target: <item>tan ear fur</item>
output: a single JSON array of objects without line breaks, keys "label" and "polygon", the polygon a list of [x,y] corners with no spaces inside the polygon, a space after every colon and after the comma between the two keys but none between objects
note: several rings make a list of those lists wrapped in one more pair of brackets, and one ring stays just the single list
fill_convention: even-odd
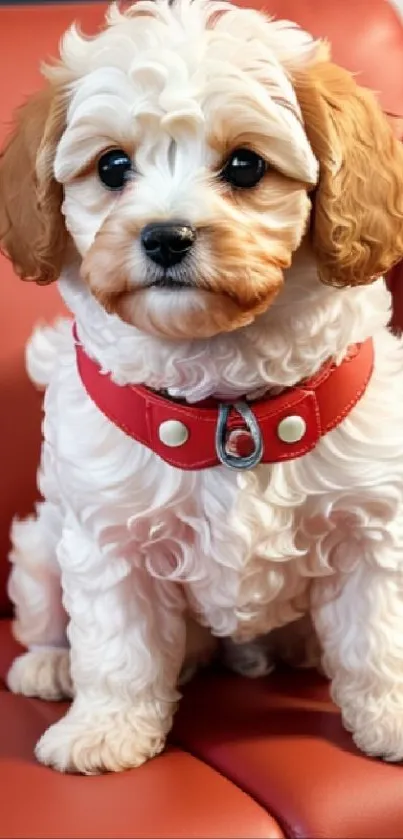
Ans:
[{"label": "tan ear fur", "polygon": [[306,132],[320,165],[319,185],[315,191],[311,233],[321,281],[340,287],[366,284],[386,272],[403,257],[403,146],[395,137],[373,94],[368,90],[359,87],[349,73],[327,60],[298,73],[293,81],[305,123]]},{"label": "tan ear fur", "polygon": [[57,279],[62,267],[68,237],[61,212],[62,188],[53,178],[53,163],[56,147],[63,130],[65,117],[65,107],[63,97],[50,86],[30,98],[17,114],[15,128],[0,156],[0,247],[11,260],[18,275],[25,280],[32,280],[40,284],[47,284]]}]

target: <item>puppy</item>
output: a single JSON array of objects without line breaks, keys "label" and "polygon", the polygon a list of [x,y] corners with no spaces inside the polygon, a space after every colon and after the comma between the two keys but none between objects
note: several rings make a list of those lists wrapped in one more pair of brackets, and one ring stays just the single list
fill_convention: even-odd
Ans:
[{"label": "puppy", "polygon": [[[35,751],[39,760],[62,771],[92,773],[138,766],[163,749],[178,699],[178,675],[184,662],[188,618],[228,644],[243,644],[283,627],[312,622],[345,724],[360,749],[396,762],[403,756],[403,345],[389,333],[390,299],[381,276],[403,257],[403,152],[372,95],[330,61],[326,47],[295,26],[220,2],[140,2],[123,13],[112,6],[103,31],[89,39],[73,27],[62,40],[59,62],[45,69],[46,87],[23,106],[0,162],[0,240],[20,277],[43,285],[56,281],[75,322],[36,333],[27,353],[32,377],[45,389],[44,440],[38,484],[43,497],[34,518],[13,522],[10,593],[16,608],[15,635],[29,650],[10,668],[9,685],[13,691],[46,698],[75,697],[67,715],[44,734]],[[230,657],[241,670],[247,648],[231,648]]]}]

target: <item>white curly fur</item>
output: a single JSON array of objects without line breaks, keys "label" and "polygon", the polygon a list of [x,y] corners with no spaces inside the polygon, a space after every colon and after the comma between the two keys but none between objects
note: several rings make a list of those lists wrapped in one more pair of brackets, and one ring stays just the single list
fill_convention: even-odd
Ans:
[{"label": "white curly fur", "polygon": [[[245,328],[209,339],[175,341],[142,332],[106,312],[81,281],[75,267],[67,268],[60,281],[61,294],[75,316],[82,345],[118,383],[142,382],[193,402],[210,395],[233,396],[292,385],[313,374],[330,355],[341,361],[349,345],[372,336],[375,344],[375,371],[364,397],[340,426],[322,439],[315,450],[302,458],[240,474],[221,466],[192,473],[175,469],[117,429],[90,401],[78,376],[70,325],[64,322],[36,333],[27,352],[31,377],[46,389],[43,451],[39,482],[45,501],[38,507],[36,519],[14,523],[10,594],[17,608],[15,634],[31,651],[13,665],[8,682],[14,691],[47,697],[74,692],[76,697],[67,716],[45,733],[37,749],[39,759],[60,769],[89,773],[136,766],[162,749],[178,697],[177,679],[185,654],[187,614],[219,636],[245,642],[311,612],[324,652],[324,662],[345,721],[363,751],[393,760],[403,759],[403,605],[402,578],[403,534],[403,370],[402,343],[387,332],[391,300],[382,280],[363,288],[335,290],[320,284],[311,250],[304,242],[287,272],[284,289],[269,310]],[[126,39],[113,27],[100,40],[86,41],[73,31],[64,42],[64,62],[86,86],[91,83],[88,67],[123,66],[132,49],[130,23],[113,11],[114,27],[125,27]],[[83,252],[105,212],[102,194],[82,187],[66,188],[65,221]],[[288,79],[281,67],[308,60],[314,47],[303,33],[275,23],[267,24],[277,81],[293,102]],[[233,29],[254,30],[255,12],[233,12]],[[199,22],[194,7],[182,3],[182,12],[197,40]],[[78,82],[70,115],[89,114]],[[177,43],[174,13],[161,5],[175,49]],[[59,148],[60,172],[74,154],[66,139]],[[290,155],[287,165],[313,166],[308,149],[299,157]],[[113,95],[115,75],[104,74],[104,96]],[[175,65],[167,45],[166,73],[174,73]],[[70,648],[72,684],[68,681],[67,638]],[[151,27],[149,37],[159,39]]]}]

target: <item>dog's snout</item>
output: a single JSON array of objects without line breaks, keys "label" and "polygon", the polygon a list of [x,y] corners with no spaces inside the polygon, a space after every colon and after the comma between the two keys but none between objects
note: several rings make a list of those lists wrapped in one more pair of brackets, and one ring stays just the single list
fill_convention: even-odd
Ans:
[{"label": "dog's snout", "polygon": [[181,262],[191,249],[196,239],[196,232],[194,228],[186,223],[178,222],[170,222],[166,223],[152,223],[147,225],[143,230],[141,236],[141,240],[143,248],[148,257],[157,264],[165,268],[172,266]]}]

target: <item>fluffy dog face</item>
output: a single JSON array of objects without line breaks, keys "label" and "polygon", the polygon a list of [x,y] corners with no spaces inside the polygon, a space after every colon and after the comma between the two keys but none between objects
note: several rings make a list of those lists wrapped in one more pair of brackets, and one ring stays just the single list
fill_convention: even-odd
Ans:
[{"label": "fluffy dog face", "polygon": [[[53,280],[73,251],[81,257],[81,277],[104,307],[140,329],[172,338],[207,337],[246,325],[272,304],[306,228],[311,208],[309,193],[316,185],[313,239],[323,280],[340,285],[367,282],[403,255],[403,207],[396,188],[403,178],[403,155],[370,95],[360,91],[347,74],[322,59],[321,47],[296,27],[268,21],[256,12],[235,9],[225,4],[179,1],[172,6],[141,0],[123,15],[112,9],[106,30],[93,39],[84,39],[74,28],[64,39],[60,64],[48,71],[50,86],[47,94],[30,104],[31,119],[23,118],[3,157],[0,168],[0,238],[22,277],[44,282]],[[377,211],[362,172],[381,154],[386,173],[377,191]],[[21,169],[34,148],[38,152],[25,177],[25,210],[21,206]],[[393,198],[386,192],[392,178]]]},{"label": "fluffy dog face", "polygon": [[[229,12],[212,26],[211,13],[184,5],[171,9],[155,4],[151,7],[138,4],[130,18],[119,21],[87,49],[86,74],[75,83],[67,112],[66,127],[57,150],[54,166],[57,181],[63,184],[65,223],[82,257],[82,277],[103,306],[137,327],[172,337],[205,337],[242,326],[266,309],[281,287],[284,272],[303,234],[310,208],[306,187],[316,182],[317,166],[302,126],[301,115],[291,83],[274,55],[265,52],[256,15],[249,24],[247,41],[240,16]],[[74,43],[66,46],[64,62],[75,61]]]}]

